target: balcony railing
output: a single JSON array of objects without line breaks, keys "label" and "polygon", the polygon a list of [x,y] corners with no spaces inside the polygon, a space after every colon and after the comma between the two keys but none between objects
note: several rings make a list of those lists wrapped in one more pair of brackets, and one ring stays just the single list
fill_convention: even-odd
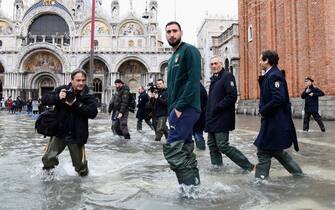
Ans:
[{"label": "balcony railing", "polygon": [[69,46],[70,44],[70,37],[66,35],[55,35],[51,36],[43,35],[29,35],[26,37],[21,38],[22,40],[22,44],[23,46],[32,44],[37,43],[48,43],[53,44],[60,47],[65,46]]}]

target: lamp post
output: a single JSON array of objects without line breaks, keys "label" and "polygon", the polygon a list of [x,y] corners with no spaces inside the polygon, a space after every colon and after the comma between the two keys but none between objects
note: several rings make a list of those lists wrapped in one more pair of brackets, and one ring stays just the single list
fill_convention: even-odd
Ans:
[{"label": "lamp post", "polygon": [[94,41],[95,23],[95,1],[97,0],[92,0],[92,11],[91,28],[91,35],[90,52],[90,66],[88,74],[88,85],[91,91],[93,91],[93,81],[94,63]]}]

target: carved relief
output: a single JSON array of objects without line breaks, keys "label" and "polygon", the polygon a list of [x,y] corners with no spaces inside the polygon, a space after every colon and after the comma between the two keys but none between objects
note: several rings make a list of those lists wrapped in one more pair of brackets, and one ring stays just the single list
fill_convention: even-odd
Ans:
[{"label": "carved relief", "polygon": [[128,45],[128,47],[132,48],[133,46],[134,48],[134,44],[135,44],[133,40],[129,40]]},{"label": "carved relief", "polygon": [[51,70],[56,72],[59,73],[62,71],[62,65],[58,58],[54,55],[52,53],[46,52],[38,52],[29,56],[24,63],[23,67],[25,71],[34,72],[34,71],[43,70]]},{"label": "carved relief", "polygon": [[56,0],[42,0],[43,5],[47,6],[51,6],[55,4]]}]

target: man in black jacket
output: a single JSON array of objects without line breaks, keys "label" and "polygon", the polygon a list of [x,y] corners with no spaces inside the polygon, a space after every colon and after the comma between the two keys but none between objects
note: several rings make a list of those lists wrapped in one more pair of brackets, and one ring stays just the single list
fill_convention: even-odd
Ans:
[{"label": "man in black jacket", "polygon": [[116,123],[113,125],[115,126],[115,130],[120,130],[125,139],[130,139],[130,136],[127,123],[128,123],[129,108],[128,107],[129,100],[130,94],[130,90],[128,86],[120,79],[116,79],[114,83],[115,83],[116,89],[117,91],[115,100],[114,104],[116,112]]},{"label": "man in black jacket", "polygon": [[148,108],[149,99],[149,95],[146,92],[143,86],[142,86],[138,88],[138,94],[139,92],[137,107],[138,109],[136,115],[137,120],[138,118],[137,125],[137,129],[138,131],[142,130],[142,121],[144,120],[151,129],[153,129],[152,123],[150,121],[150,111]]},{"label": "man in black jacket", "polygon": [[86,74],[84,70],[78,69],[71,73],[71,82],[69,85],[65,85],[58,87],[51,93],[43,96],[42,101],[43,105],[54,106],[54,110],[57,112],[58,120],[58,130],[55,136],[51,137],[47,146],[46,151],[42,159],[44,165],[43,169],[51,169],[59,164],[58,156],[65,148],[67,146],[70,152],[72,163],[77,173],[81,176],[86,176],[88,173],[88,169],[84,146],[87,142],[89,134],[88,129],[88,119],[94,119],[98,113],[96,100],[93,95],[89,93],[89,89],[86,85]]},{"label": "man in black jacket", "polygon": [[223,69],[222,59],[218,56],[214,56],[211,60],[210,64],[213,75],[211,79],[206,115],[206,130],[208,133],[208,145],[210,152],[211,162],[215,167],[223,165],[221,152],[229,158],[236,164],[246,171],[252,171],[255,167],[249,161],[239,150],[234,147],[229,145],[229,131],[235,130],[235,105],[237,98],[237,92],[235,79],[233,74]]},{"label": "man in black jacket", "polygon": [[325,127],[318,112],[319,110],[319,103],[318,98],[325,95],[323,91],[322,91],[318,88],[313,86],[313,84],[314,80],[309,77],[305,77],[305,83],[306,87],[301,96],[302,99],[305,99],[305,105],[304,110],[305,112],[304,117],[303,128],[304,132],[309,130],[309,126],[310,116],[312,115],[314,119],[318,124],[322,132],[325,132]]},{"label": "man in black jacket", "polygon": [[157,89],[152,92],[154,93],[150,93],[150,101],[152,105],[153,111],[152,110],[153,116],[153,127],[154,125],[156,135],[155,136],[155,141],[160,141],[163,135],[164,135],[167,140],[168,132],[168,128],[166,124],[168,113],[167,102],[168,98],[167,91],[164,85],[164,81],[163,79],[159,79],[156,81],[156,85]]}]

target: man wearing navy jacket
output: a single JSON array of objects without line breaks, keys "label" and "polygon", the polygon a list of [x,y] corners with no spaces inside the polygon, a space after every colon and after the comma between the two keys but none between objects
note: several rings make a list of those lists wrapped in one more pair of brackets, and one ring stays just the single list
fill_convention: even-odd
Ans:
[{"label": "man wearing navy jacket", "polygon": [[304,110],[305,112],[304,117],[303,128],[304,132],[309,130],[309,126],[310,116],[312,115],[314,119],[318,124],[322,132],[325,132],[325,127],[318,112],[319,110],[319,103],[318,98],[325,95],[324,92],[317,88],[313,86],[313,84],[314,80],[309,77],[305,77],[305,83],[306,87],[301,95],[301,99],[305,99],[305,105]]},{"label": "man wearing navy jacket", "polygon": [[217,56],[213,56],[210,63],[213,74],[209,90],[206,113],[206,124],[205,129],[208,134],[208,145],[210,152],[211,162],[214,167],[221,166],[223,165],[222,160],[222,154],[226,155],[229,158],[236,164],[243,169],[247,171],[252,171],[254,167],[244,155],[236,148],[230,145],[229,144],[229,131],[235,130],[235,105],[237,98],[237,89],[234,75],[223,68],[223,63],[221,57]]},{"label": "man wearing navy jacket", "polygon": [[257,154],[259,162],[256,167],[255,178],[265,179],[268,178],[271,164],[271,158],[273,157],[277,159],[281,165],[283,165],[288,172],[295,176],[299,176],[303,175],[302,169],[300,167],[285,150],[293,145],[295,150],[299,151],[296,133],[291,114],[291,105],[289,98],[288,90],[286,81],[282,73],[277,66],[278,64],[279,57],[277,53],[273,51],[268,50],[261,53],[260,64],[265,73],[264,75],[259,77],[260,91],[261,89],[260,97],[259,112],[261,116],[261,127],[258,135],[254,143],[257,148]]}]

